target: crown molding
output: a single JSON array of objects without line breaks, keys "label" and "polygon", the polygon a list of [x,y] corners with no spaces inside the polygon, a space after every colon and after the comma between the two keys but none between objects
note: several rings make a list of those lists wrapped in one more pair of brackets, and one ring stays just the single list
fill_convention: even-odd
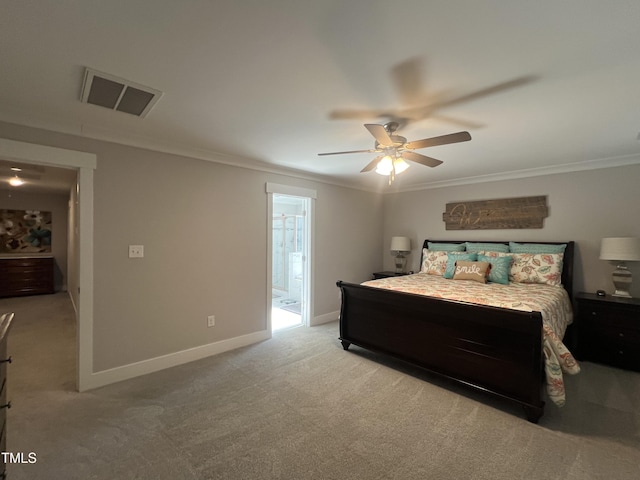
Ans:
[{"label": "crown molding", "polygon": [[392,189],[346,181],[333,177],[268,163],[262,161],[220,152],[167,142],[139,135],[127,134],[88,124],[77,126],[28,117],[22,114],[16,122],[16,118],[10,119],[6,115],[0,114],[0,120],[31,128],[38,128],[58,133],[67,134],[154,151],[182,156],[226,165],[269,173],[377,194],[391,194],[484,183],[520,179],[541,176],[617,167],[640,164],[640,154],[627,155],[556,165],[460,178],[449,180],[421,183],[402,187],[399,181],[395,183]]},{"label": "crown molding", "polygon": [[557,165],[535,168],[518,170],[507,172],[459,178],[459,179],[441,181],[418,184],[411,186],[395,189],[384,194],[395,193],[399,193],[449,187],[519,179],[541,176],[568,173],[591,170],[610,168],[640,164],[640,154],[628,155]]}]

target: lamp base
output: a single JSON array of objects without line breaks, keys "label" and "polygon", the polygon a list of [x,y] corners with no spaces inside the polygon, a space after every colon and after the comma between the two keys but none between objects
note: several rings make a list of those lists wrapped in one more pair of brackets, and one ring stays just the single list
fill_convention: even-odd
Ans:
[{"label": "lamp base", "polygon": [[397,255],[395,258],[395,273],[404,273],[406,264],[406,257],[402,255]]},{"label": "lamp base", "polygon": [[616,297],[628,298],[632,298],[629,292],[631,286],[632,280],[632,274],[627,268],[625,264],[621,262],[616,267],[612,274],[613,283],[615,287],[615,291],[612,295]]}]

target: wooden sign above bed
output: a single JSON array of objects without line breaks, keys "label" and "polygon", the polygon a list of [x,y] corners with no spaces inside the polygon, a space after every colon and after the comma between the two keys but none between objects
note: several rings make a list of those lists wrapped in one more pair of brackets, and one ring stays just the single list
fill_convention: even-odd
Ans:
[{"label": "wooden sign above bed", "polygon": [[443,214],[443,219],[446,224],[446,230],[506,229],[525,229],[542,228],[544,219],[548,216],[548,208],[546,204],[546,196],[534,196],[481,201],[461,202],[450,203],[446,204],[446,210]]}]

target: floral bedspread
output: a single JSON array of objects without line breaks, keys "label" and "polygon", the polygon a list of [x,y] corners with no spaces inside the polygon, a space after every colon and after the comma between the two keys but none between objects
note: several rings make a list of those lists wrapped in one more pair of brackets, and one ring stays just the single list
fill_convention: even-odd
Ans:
[{"label": "floral bedspread", "polygon": [[478,304],[524,311],[541,311],[543,323],[543,347],[545,362],[547,392],[551,400],[558,406],[563,406],[566,400],[563,373],[576,374],[580,372],[580,368],[573,356],[562,342],[566,328],[573,320],[571,303],[567,293],[562,287],[539,284],[512,283],[505,285],[494,283],[484,284],[467,280],[451,280],[435,275],[420,273],[416,274],[368,281],[362,285]]}]

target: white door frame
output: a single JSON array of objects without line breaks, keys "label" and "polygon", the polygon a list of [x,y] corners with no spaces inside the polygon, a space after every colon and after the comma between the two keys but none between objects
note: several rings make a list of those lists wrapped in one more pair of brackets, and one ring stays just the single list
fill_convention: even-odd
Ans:
[{"label": "white door frame", "polygon": [[79,230],[78,253],[78,284],[81,288],[78,294],[77,317],[77,364],[76,387],[80,392],[91,388],[91,377],[93,373],[93,174],[97,164],[97,158],[96,154],[16,141],[0,138],[0,158],[24,163],[28,163],[75,169],[78,171],[78,226]]},{"label": "white door frame", "polygon": [[268,194],[267,223],[267,276],[266,280],[267,288],[266,294],[267,312],[267,331],[272,332],[271,314],[272,304],[272,260],[273,236],[272,232],[273,224],[273,194],[279,194],[305,198],[309,199],[305,225],[306,237],[303,266],[304,279],[303,283],[301,321],[304,326],[309,326],[311,322],[311,316],[313,312],[313,294],[312,281],[315,260],[314,249],[314,211],[317,192],[311,189],[267,182],[266,187],[266,193]]}]

